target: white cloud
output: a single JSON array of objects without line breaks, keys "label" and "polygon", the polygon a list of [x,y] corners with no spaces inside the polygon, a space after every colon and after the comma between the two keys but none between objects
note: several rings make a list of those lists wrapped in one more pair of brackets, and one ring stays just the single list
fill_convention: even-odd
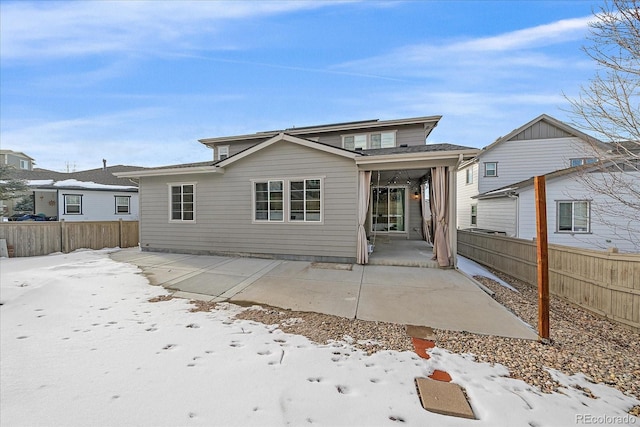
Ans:
[{"label": "white cloud", "polygon": [[[164,50],[196,48],[187,41],[189,36],[218,34],[227,21],[291,12],[328,6],[337,2],[235,1],[107,1],[88,2],[23,2],[3,3],[0,18],[1,37],[0,44],[3,59],[33,59],[119,52],[158,53]],[[207,48],[228,49],[234,46],[223,40],[208,40]]]},{"label": "white cloud", "polygon": [[438,77],[459,80],[461,75],[473,76],[480,74],[492,74],[496,72],[506,75],[513,72],[514,68],[538,68],[559,69],[574,61],[566,57],[566,51],[561,55],[554,55],[550,49],[541,49],[557,45],[576,42],[583,39],[586,34],[590,17],[561,20],[547,24],[492,36],[460,41],[432,41],[420,44],[414,44],[398,48],[386,54],[336,65],[334,68],[340,70],[362,70],[383,75],[422,77]]}]

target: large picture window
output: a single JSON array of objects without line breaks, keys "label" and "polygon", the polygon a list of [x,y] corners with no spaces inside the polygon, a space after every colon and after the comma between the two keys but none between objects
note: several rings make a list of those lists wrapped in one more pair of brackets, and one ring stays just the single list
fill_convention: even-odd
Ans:
[{"label": "large picture window", "polygon": [[590,233],[590,220],[589,211],[590,205],[588,201],[557,201],[557,232],[584,233]]},{"label": "large picture window", "polygon": [[64,194],[64,213],[71,215],[77,214],[78,215],[82,214],[82,195]]},{"label": "large picture window", "polygon": [[320,179],[306,179],[297,181],[290,181],[290,221],[321,221],[321,183]]},{"label": "large picture window", "polygon": [[273,181],[254,182],[254,198],[255,202],[254,209],[254,221],[275,221],[280,222],[284,220],[284,181],[280,180],[271,180]]},{"label": "large picture window", "polygon": [[115,214],[130,214],[130,196],[115,196]]},{"label": "large picture window", "polygon": [[171,201],[170,210],[170,221],[195,221],[195,184],[191,183],[187,184],[170,184],[170,197]]}]

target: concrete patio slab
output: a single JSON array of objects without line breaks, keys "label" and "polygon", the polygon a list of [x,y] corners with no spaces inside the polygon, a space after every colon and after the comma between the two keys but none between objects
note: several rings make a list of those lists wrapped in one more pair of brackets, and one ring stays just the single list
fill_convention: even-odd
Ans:
[{"label": "concrete patio slab", "polygon": [[218,267],[216,267],[216,271],[224,273],[245,276],[251,276],[268,266],[272,264],[275,260],[267,259],[243,258],[231,258],[230,262],[222,264]]},{"label": "concrete patio slab", "polygon": [[[350,270],[345,270],[338,268],[334,269],[328,268],[315,268],[312,263],[308,262],[290,261],[283,261],[280,265],[269,272],[265,275],[271,277],[280,277],[284,279],[322,280],[346,282],[359,284],[362,280],[362,276],[364,268],[362,265],[352,265]],[[338,264],[340,267],[344,264]]]},{"label": "concrete patio slab", "polygon": [[421,326],[535,340],[538,336],[531,328],[481,290],[474,281],[456,270],[445,269],[368,265],[353,265],[350,270],[339,264],[334,269],[325,264],[312,266],[310,262],[142,252],[138,248],[122,250],[111,254],[112,259],[139,265],[152,284],[159,284],[187,295],[193,295],[211,301],[249,302],[302,311],[310,311],[366,320]]},{"label": "concrete patio slab", "polygon": [[[146,277],[148,278],[152,285],[164,285],[181,278],[185,278],[192,274],[192,270],[187,268],[187,269],[153,266],[147,266],[139,265]],[[137,261],[128,261],[132,263],[137,264]]]},{"label": "concrete patio slab", "polygon": [[187,292],[217,296],[221,294],[245,280],[246,276],[223,274],[219,272],[203,272],[193,275],[178,282],[174,282],[166,287],[170,289],[176,289]]},{"label": "concrete patio slab", "polygon": [[243,302],[260,303],[292,310],[317,312],[355,319],[358,294],[360,283],[302,279],[284,280],[280,277],[270,277],[266,276],[259,279],[251,285],[231,298],[230,302]]}]

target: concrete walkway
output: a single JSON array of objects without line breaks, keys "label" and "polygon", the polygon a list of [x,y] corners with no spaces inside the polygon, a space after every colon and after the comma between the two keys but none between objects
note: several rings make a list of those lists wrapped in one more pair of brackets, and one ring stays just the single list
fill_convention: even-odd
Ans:
[{"label": "concrete walkway", "polygon": [[441,329],[472,332],[482,334],[536,340],[538,335],[530,327],[508,311],[479,288],[475,282],[456,270],[375,265],[359,265],[193,255],[145,252],[133,247],[110,254],[112,259],[139,266],[152,283],[176,291],[175,296],[210,301],[223,301],[261,304],[293,310],[317,312],[351,318],[431,327]]}]

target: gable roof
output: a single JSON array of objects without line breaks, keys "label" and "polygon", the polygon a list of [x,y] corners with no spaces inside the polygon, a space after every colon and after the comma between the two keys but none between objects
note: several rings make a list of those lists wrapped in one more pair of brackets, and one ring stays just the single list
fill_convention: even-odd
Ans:
[{"label": "gable roof", "polygon": [[19,157],[25,158],[33,161],[35,159],[22,152],[19,152],[11,150],[2,149],[1,151],[0,149],[0,155],[6,155],[11,154],[16,156]]},{"label": "gable roof", "polygon": [[280,133],[275,136],[263,142],[244,150],[216,163],[216,166],[223,168],[245,157],[249,156],[270,146],[280,141],[284,141],[321,151],[340,156],[353,159],[362,155],[361,153],[344,149],[326,144],[298,137],[284,133]]},{"label": "gable roof", "polygon": [[546,131],[553,133],[555,138],[566,137],[576,137],[585,141],[593,144],[604,150],[610,149],[607,145],[597,139],[578,130],[565,123],[546,114],[541,115],[522,126],[515,129],[506,135],[499,138],[488,146],[484,147],[478,157],[480,157],[487,152],[508,141],[516,140],[543,139],[541,136],[535,136],[536,132],[540,132],[542,125],[547,124]]},{"label": "gable roof", "polygon": [[259,132],[252,134],[199,139],[199,142],[207,145],[217,143],[227,143],[231,142],[256,140],[274,137],[281,133],[296,136],[345,131],[369,131],[385,127],[409,125],[423,124],[427,137],[437,125],[442,116],[424,116],[420,117],[382,121],[378,119],[321,125],[288,128],[283,130],[278,130]]},{"label": "gable roof", "polygon": [[[640,172],[638,169],[625,170],[621,165],[624,165],[624,162],[606,160],[594,163],[576,166],[563,169],[544,174],[545,180],[551,180],[580,172],[606,171],[617,170],[615,171],[638,173]],[[525,180],[470,197],[474,199],[486,199],[491,198],[506,197],[519,194],[519,191],[534,184],[534,176]]]}]

